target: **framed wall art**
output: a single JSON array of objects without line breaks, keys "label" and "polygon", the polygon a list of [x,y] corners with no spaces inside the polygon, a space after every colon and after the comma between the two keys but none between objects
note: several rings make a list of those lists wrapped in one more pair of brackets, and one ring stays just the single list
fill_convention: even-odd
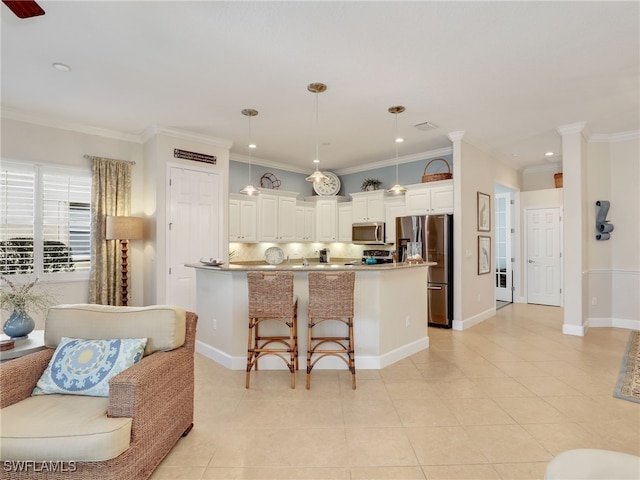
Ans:
[{"label": "framed wall art", "polygon": [[478,236],[478,275],[488,274],[491,270],[491,236]]},{"label": "framed wall art", "polygon": [[483,232],[491,232],[491,199],[490,195],[485,193],[477,192],[477,230]]}]

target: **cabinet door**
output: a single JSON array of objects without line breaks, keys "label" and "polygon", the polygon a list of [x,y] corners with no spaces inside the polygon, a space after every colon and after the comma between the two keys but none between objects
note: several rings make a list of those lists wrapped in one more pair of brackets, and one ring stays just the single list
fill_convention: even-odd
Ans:
[{"label": "cabinet door", "polygon": [[240,240],[243,242],[257,242],[257,227],[256,223],[257,217],[257,206],[255,201],[240,201]]},{"label": "cabinet door", "polygon": [[277,237],[278,241],[295,241],[295,223],[294,221],[296,205],[296,200],[292,197],[279,197],[277,214],[278,218],[278,228]]},{"label": "cabinet door", "polygon": [[335,201],[318,201],[316,208],[316,238],[318,242],[335,242],[337,237],[337,207]]},{"label": "cabinet door", "polygon": [[405,194],[407,215],[424,215],[430,213],[431,205],[431,195],[429,189],[420,189],[422,190],[410,191]]},{"label": "cabinet door", "polygon": [[267,242],[276,242],[278,239],[278,197],[273,195],[265,194],[260,194],[259,199],[260,218],[259,221],[259,240]]},{"label": "cabinet door", "polygon": [[401,217],[406,215],[406,209],[405,200],[389,202],[385,205],[386,212],[385,213],[386,239],[387,243],[396,243],[396,217]]},{"label": "cabinet door", "polygon": [[440,214],[445,213],[453,213],[453,202],[454,198],[453,193],[453,185],[437,187],[431,189],[431,213],[436,213]]},{"label": "cabinet door", "polygon": [[343,242],[352,242],[352,229],[353,217],[352,213],[353,209],[352,205],[349,204],[345,205],[340,205],[338,208],[338,241]]},{"label": "cabinet door", "polygon": [[368,202],[366,198],[354,198],[352,202],[352,218],[353,222],[364,222],[368,221],[368,208],[367,204]]},{"label": "cabinet door", "polygon": [[377,198],[367,198],[367,213],[368,221],[384,221],[385,217],[385,213],[384,202],[383,198]]},{"label": "cabinet door", "polygon": [[304,206],[300,205],[301,206],[296,206],[295,217],[295,231],[296,241],[304,241],[305,233],[305,210],[306,210]]},{"label": "cabinet door", "polygon": [[241,236],[240,226],[241,222],[240,215],[240,200],[232,200],[230,199],[228,203],[229,219],[229,228],[228,226],[229,234],[229,241],[234,242],[240,240]]},{"label": "cabinet door", "polygon": [[303,240],[308,242],[315,241],[315,207],[304,207],[304,235]]}]

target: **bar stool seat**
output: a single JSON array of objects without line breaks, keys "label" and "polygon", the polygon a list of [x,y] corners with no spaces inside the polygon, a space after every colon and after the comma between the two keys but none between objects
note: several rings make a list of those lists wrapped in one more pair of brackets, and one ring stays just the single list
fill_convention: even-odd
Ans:
[{"label": "bar stool seat", "polygon": [[[298,368],[297,308],[297,300],[293,292],[293,272],[247,272],[249,305],[249,322],[246,377],[246,388],[250,388],[250,374],[252,369],[258,370],[258,362],[260,358],[269,355],[277,356],[283,360],[291,372],[291,388],[295,388],[295,373]],[[288,327],[286,333],[261,335],[260,330],[260,325],[268,321],[274,323],[282,323]]]},{"label": "bar stool seat", "polygon": [[[337,272],[333,273],[311,272],[308,275],[309,302],[308,313],[308,334],[306,388],[310,388],[311,371],[319,360],[331,356],[339,358],[346,364],[352,375],[352,389],[356,389],[355,360],[353,326],[355,272]],[[342,336],[324,334],[313,329],[326,322],[340,322],[346,325],[346,335]],[[326,332],[328,328],[324,327]]]}]

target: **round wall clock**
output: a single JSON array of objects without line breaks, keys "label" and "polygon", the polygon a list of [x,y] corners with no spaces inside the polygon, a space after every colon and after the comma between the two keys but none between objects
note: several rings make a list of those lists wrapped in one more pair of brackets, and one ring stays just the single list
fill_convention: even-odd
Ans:
[{"label": "round wall clock", "polygon": [[330,196],[337,195],[339,191],[341,186],[341,182],[338,176],[331,172],[321,172],[328,178],[322,182],[314,182],[313,185],[314,190],[318,195],[323,196]]}]

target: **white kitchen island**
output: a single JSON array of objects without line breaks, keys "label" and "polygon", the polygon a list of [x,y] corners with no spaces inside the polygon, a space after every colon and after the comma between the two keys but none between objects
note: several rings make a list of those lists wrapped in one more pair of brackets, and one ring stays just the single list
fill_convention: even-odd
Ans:
[{"label": "white kitchen island", "polygon": [[[231,369],[243,371],[246,367],[248,324],[248,296],[246,272],[251,271],[264,271],[287,270],[294,271],[294,293],[298,299],[298,324],[299,362],[301,370],[306,368],[308,290],[307,277],[309,271],[355,271],[354,337],[357,369],[380,369],[428,347],[429,343],[427,328],[427,264],[410,265],[404,264],[357,265],[331,264],[313,264],[309,266],[298,265],[243,265],[235,264],[212,267],[199,264],[188,264],[197,270],[196,279],[198,325],[196,351]],[[268,356],[260,361],[260,369],[285,369],[285,364],[278,357]],[[345,364],[338,359],[329,357],[318,363],[316,369],[330,368],[345,369]],[[326,325],[327,333],[332,333],[336,325]]]}]

